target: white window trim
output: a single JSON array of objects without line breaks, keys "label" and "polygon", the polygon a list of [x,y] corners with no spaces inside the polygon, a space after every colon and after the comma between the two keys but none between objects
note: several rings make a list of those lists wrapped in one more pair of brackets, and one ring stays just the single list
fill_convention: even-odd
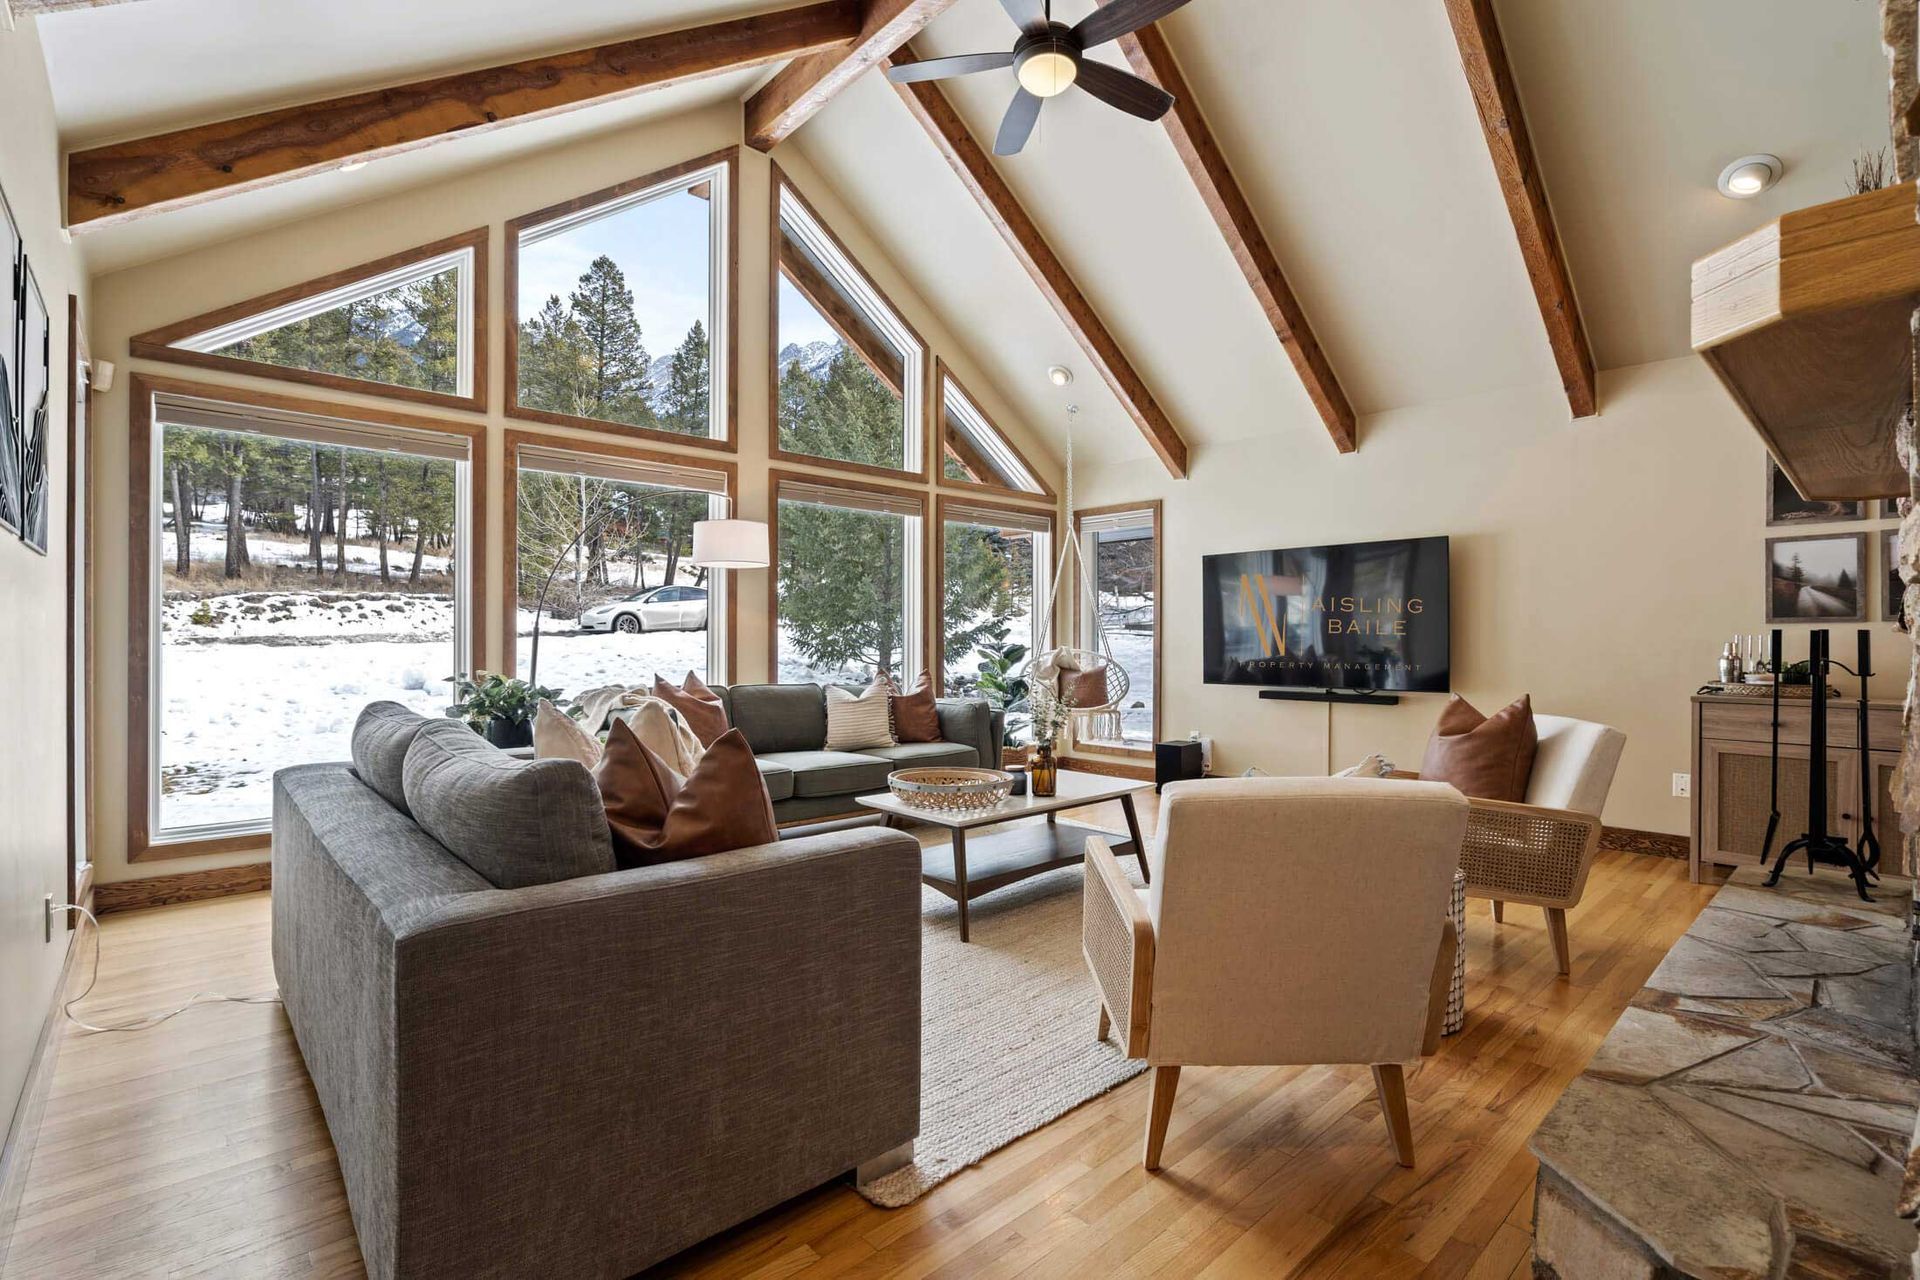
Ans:
[{"label": "white window trim", "polygon": [[[729,519],[734,508],[727,473],[691,464],[682,466],[661,462],[569,450],[558,442],[551,444],[521,444],[517,454],[517,472],[533,471],[568,477],[582,476],[616,483],[661,490],[708,493],[708,518]],[[714,682],[730,682],[735,674],[728,669],[730,598],[734,585],[732,571],[710,571],[708,583],[707,680]],[[506,589],[517,597],[519,568],[517,544],[512,551],[512,569]],[[516,677],[523,654],[515,636],[514,663]],[[518,502],[519,484],[515,475],[515,498]]]},{"label": "white window trim", "polygon": [[[473,288],[475,250],[467,246],[374,276],[358,279],[326,292],[297,299],[282,306],[180,339],[171,345],[182,350],[212,355],[231,345],[313,317],[357,301],[432,278],[452,269],[457,273],[457,395],[464,397],[474,396],[473,377],[475,298]],[[377,379],[363,379],[373,386],[389,385]]]},{"label": "white window trim", "polygon": [[1031,471],[953,378],[944,378],[944,410],[956,420],[962,435],[1000,471],[991,481],[1007,480],[1011,488],[1043,497],[1045,491]]},{"label": "white window trim", "polygon": [[[1144,530],[1146,539],[1156,543],[1154,550],[1157,563],[1164,549],[1157,544],[1161,534],[1153,506],[1143,506],[1076,518],[1081,557],[1086,573],[1093,576],[1092,591],[1083,593],[1092,597],[1094,611],[1088,612],[1082,603],[1078,625],[1079,642],[1082,647],[1097,648],[1099,643],[1097,534]],[[1158,721],[1160,693],[1156,683],[1148,736],[1144,741],[1125,737],[1099,738],[1081,735],[1077,727],[1074,734],[1077,744],[1093,749],[1151,750],[1162,732]],[[1160,610],[1165,606],[1158,594],[1165,592],[1163,582],[1154,602],[1156,614],[1154,657],[1157,666],[1160,657],[1159,649],[1164,640]]]},{"label": "white window trim", "polygon": [[[155,428],[149,462],[151,563],[149,583],[149,682],[147,815],[152,847],[256,834],[271,830],[271,815],[254,820],[169,827],[162,824],[162,719],[165,713],[163,625],[164,621],[164,567],[169,559],[165,541],[165,492],[162,480],[166,428],[180,426],[257,434],[300,443],[328,443],[367,452],[382,451],[367,443],[346,443],[341,421],[286,412],[257,412],[245,406],[163,394],[155,397],[153,415]],[[467,436],[432,436],[437,441],[458,442],[466,456],[458,458],[439,451],[416,453],[404,447],[416,433],[369,424],[362,428],[368,437],[385,437],[393,442],[383,451],[413,456],[433,457],[454,462],[455,506],[454,564],[472,565],[471,453]],[[453,576],[453,644],[458,670],[472,670],[472,635],[470,612],[470,573],[463,569]],[[230,421],[214,426],[207,421],[216,413]],[[311,423],[311,429],[301,434],[301,423]]]},{"label": "white window trim", "polygon": [[[902,405],[903,461],[900,472],[917,473],[926,468],[922,425],[925,413],[925,374],[927,351],[919,338],[844,252],[789,183],[778,183],[778,225],[793,235],[867,319],[902,356]],[[777,313],[773,341],[777,352],[780,346]],[[773,423],[776,448],[779,440],[779,423]],[[823,463],[846,462],[842,459],[821,457]],[[777,282],[781,278],[778,261],[773,264]]]},{"label": "white window trim", "polygon": [[[903,520],[902,629],[902,656],[896,676],[903,689],[917,680],[924,670],[928,605],[925,547],[927,516],[924,500],[917,495],[882,493],[836,487],[831,480],[788,479],[776,480],[773,490],[774,504],[790,503],[897,516]],[[770,622],[776,665],[781,616],[777,596],[779,546],[772,547],[775,562],[767,571],[775,576],[776,605]]]},{"label": "white window trim", "polygon": [[[709,277],[707,326],[709,347],[709,428],[706,440],[727,441],[729,414],[726,388],[730,385],[731,343],[724,339],[729,321],[727,310],[732,294],[730,239],[732,190],[729,182],[730,164],[723,160],[701,169],[519,231],[507,249],[516,258],[527,247],[705,183],[710,186],[708,232]],[[521,317],[509,317],[512,327],[507,340],[517,342]]]}]

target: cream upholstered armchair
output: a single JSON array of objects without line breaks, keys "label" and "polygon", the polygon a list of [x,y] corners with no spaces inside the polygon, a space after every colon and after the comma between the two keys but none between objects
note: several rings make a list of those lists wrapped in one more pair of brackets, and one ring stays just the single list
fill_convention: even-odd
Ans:
[{"label": "cream upholstered armchair", "polygon": [[1088,840],[1082,946],[1100,995],[1099,1035],[1115,1030],[1128,1057],[1145,1059],[1154,1067],[1143,1164],[1157,1170],[1181,1069],[1188,1065],[1366,1064],[1371,1067],[1397,1158],[1411,1167],[1413,1152],[1402,1065],[1437,1049],[1456,942],[1447,911],[1467,814],[1466,800],[1450,786],[1359,778],[1263,779],[1186,782],[1167,787],[1150,853],[1151,889],[1135,889],[1103,840]]},{"label": "cream upholstered armchair", "polygon": [[1536,715],[1537,749],[1524,804],[1473,799],[1461,859],[1468,896],[1492,899],[1495,921],[1504,920],[1504,903],[1517,902],[1543,907],[1560,975],[1570,975],[1571,959],[1565,912],[1581,900],[1601,833],[1601,815],[1625,742],[1625,734],[1609,726],[1560,716]]}]

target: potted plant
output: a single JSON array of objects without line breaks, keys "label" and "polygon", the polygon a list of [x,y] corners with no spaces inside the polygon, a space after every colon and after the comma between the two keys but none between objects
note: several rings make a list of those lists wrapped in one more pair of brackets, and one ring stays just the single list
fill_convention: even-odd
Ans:
[{"label": "potted plant", "polygon": [[495,746],[503,749],[530,746],[532,742],[532,722],[539,702],[544,699],[560,703],[561,691],[493,673],[478,672],[473,679],[463,675],[449,678],[454,685],[458,701],[446,710],[449,717],[463,719]]},{"label": "potted plant", "polygon": [[1030,748],[1018,740],[1019,731],[1028,726],[1029,683],[1025,675],[1016,673],[1022,668],[1029,651],[1027,646],[1011,642],[981,645],[981,651],[987,656],[980,662],[975,687],[991,706],[1005,713],[1002,747],[1004,763],[1023,763],[1029,758]]}]

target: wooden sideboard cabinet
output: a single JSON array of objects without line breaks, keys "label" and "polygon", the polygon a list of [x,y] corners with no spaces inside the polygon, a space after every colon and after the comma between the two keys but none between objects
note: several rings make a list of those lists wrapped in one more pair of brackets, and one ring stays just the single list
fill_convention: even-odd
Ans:
[{"label": "wooden sideboard cabinet", "polygon": [[[1690,872],[1696,883],[1712,865],[1735,866],[1758,862],[1769,814],[1771,698],[1699,693],[1692,700],[1693,751]],[[1828,706],[1828,831],[1852,844],[1861,836],[1858,707],[1854,700],[1833,699]],[[1779,825],[1773,853],[1806,831],[1811,700],[1782,697],[1780,708]],[[1872,818],[1887,870],[1899,870],[1899,823],[1889,798],[1899,757],[1901,706],[1898,702],[1869,702],[1868,743],[1874,790]]]}]

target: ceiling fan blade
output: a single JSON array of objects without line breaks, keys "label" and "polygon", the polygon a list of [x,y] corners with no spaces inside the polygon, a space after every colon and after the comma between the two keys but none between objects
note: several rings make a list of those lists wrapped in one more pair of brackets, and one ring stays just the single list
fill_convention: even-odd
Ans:
[{"label": "ceiling fan blade", "polygon": [[1046,25],[1047,19],[1043,0],[1001,0],[1002,7],[1015,24],[1023,31],[1029,30]]},{"label": "ceiling fan blade", "polygon": [[1190,0],[1112,0],[1081,21],[1071,32],[1084,50],[1128,34],[1152,23],[1180,8]]},{"label": "ceiling fan blade", "polygon": [[1149,121],[1160,119],[1173,105],[1174,97],[1161,88],[1143,79],[1103,63],[1088,59],[1081,62],[1076,84],[1097,99],[1120,110]]},{"label": "ceiling fan blade", "polygon": [[943,79],[1010,67],[1015,59],[1011,52],[1003,52],[953,56],[897,65],[887,70],[888,79],[895,83],[904,83]]},{"label": "ceiling fan blade", "polygon": [[1018,154],[1024,147],[1036,123],[1044,100],[1022,88],[1017,91],[1004,117],[994,144],[994,154],[1005,157]]}]

